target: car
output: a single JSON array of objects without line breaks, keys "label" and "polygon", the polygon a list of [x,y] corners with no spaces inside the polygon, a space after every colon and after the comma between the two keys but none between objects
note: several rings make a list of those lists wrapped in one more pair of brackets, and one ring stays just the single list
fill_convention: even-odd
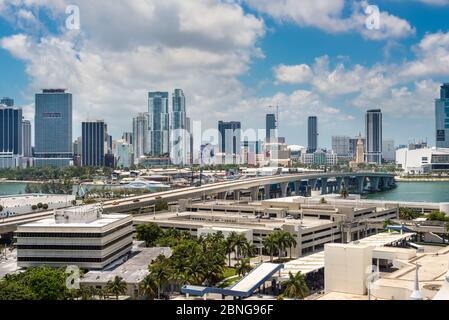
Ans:
[{"label": "car", "polygon": [[141,201],[138,199],[133,200],[134,203],[137,203]]},{"label": "car", "polygon": [[119,202],[115,201],[111,204],[115,206],[119,204]]}]

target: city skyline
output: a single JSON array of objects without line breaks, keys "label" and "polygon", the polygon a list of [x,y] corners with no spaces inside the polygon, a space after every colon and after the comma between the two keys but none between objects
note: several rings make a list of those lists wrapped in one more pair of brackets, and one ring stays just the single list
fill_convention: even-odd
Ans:
[{"label": "city skyline", "polygon": [[[402,2],[374,1],[370,4],[378,5],[382,13],[380,30],[367,30],[364,24],[366,2],[362,1],[352,8],[349,1],[335,1],[335,6],[325,5],[321,8],[308,1],[302,6],[288,8],[288,4],[276,1],[271,5],[264,1],[221,2],[200,1],[190,7],[178,1],[172,0],[164,6],[150,2],[137,10],[125,3],[103,6],[99,0],[95,5],[84,1],[73,1],[79,7],[82,20],[81,30],[64,30],[66,15],[62,7],[52,1],[36,4],[32,2],[7,2],[0,8],[0,46],[1,66],[11,80],[2,84],[0,94],[13,97],[19,106],[23,106],[25,119],[33,119],[33,94],[43,87],[66,87],[74,94],[74,122],[81,122],[88,117],[95,119],[110,115],[107,120],[113,137],[119,137],[123,131],[131,131],[131,124],[120,117],[124,108],[132,114],[146,111],[146,93],[153,90],[170,91],[174,88],[184,88],[192,120],[202,120],[205,126],[213,128],[217,119],[229,120],[245,118],[244,127],[263,128],[268,105],[280,105],[280,133],[292,144],[307,145],[307,115],[321,114],[321,139],[325,147],[330,147],[331,136],[337,134],[351,136],[364,129],[362,121],[365,110],[381,107],[385,115],[384,134],[400,143],[427,138],[430,144],[435,144],[433,130],[421,120],[432,121],[434,100],[438,95],[439,85],[447,80],[449,72],[442,62],[449,55],[446,18],[449,7],[443,3],[432,5],[422,1]],[[136,17],[121,34],[112,26],[107,29],[84,11],[103,12],[102,19],[115,22],[117,11]],[[195,19],[197,12],[209,13],[215,10],[231,17],[230,22],[220,19],[213,22],[213,33]],[[168,12],[175,12],[172,23],[160,19]],[[15,20],[8,18],[21,10],[29,14]],[[46,61],[64,61],[70,69]],[[414,11],[433,18],[417,19]],[[53,21],[46,14],[36,15],[38,10],[52,13]],[[73,134],[78,137],[80,128],[75,128]],[[173,39],[180,39],[177,46],[173,46]],[[222,39],[216,39],[213,34],[222,34]],[[404,117],[408,120],[402,124],[397,121]],[[142,12],[151,12],[147,20]],[[118,73],[110,66],[117,66]],[[161,28],[152,28],[159,23]],[[311,16],[320,17],[312,21]]]}]

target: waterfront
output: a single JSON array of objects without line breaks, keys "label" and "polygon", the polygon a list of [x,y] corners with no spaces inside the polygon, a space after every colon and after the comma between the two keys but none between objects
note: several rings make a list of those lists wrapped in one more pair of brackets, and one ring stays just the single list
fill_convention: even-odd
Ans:
[{"label": "waterfront", "polygon": [[[398,188],[389,191],[376,193],[368,195],[367,199],[377,199],[397,201],[412,201],[435,202],[449,202],[449,182],[397,182]],[[25,193],[26,183],[15,182],[13,183],[0,183],[0,196]]]},{"label": "waterfront", "polygon": [[449,182],[397,182],[398,187],[392,190],[370,194],[366,197],[369,199],[388,200],[395,201],[407,201],[430,202],[449,202]]}]

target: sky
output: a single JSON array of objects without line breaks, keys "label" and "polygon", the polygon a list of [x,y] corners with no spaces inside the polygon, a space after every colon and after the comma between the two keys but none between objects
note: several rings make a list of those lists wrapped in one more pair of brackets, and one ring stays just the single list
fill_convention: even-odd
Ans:
[{"label": "sky", "polygon": [[449,0],[380,0],[376,1],[332,0],[135,0],[121,1],[98,0],[0,0],[0,95],[14,98],[17,105],[23,107],[25,118],[34,120],[34,94],[44,88],[66,88],[73,94],[74,138],[80,135],[81,121],[104,119],[114,139],[120,139],[123,132],[132,130],[132,117],[147,110],[148,91],[171,91],[181,87],[186,95],[188,116],[201,123],[203,130],[217,127],[218,120],[241,121],[244,129],[264,129],[266,113],[275,111],[268,106],[280,105],[279,131],[289,144],[307,145],[307,116],[316,115],[319,120],[319,146],[331,148],[331,136],[339,135],[355,136],[364,131],[364,114],[367,109],[380,108],[383,112],[384,139],[395,139],[396,145],[426,139],[434,145],[434,99],[438,98],[440,84],[449,80]]}]

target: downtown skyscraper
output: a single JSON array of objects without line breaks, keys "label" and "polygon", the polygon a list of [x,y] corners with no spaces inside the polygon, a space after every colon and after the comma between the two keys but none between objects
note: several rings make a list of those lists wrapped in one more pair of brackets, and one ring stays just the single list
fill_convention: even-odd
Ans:
[{"label": "downtown skyscraper", "polygon": [[318,120],[316,116],[310,116],[308,119],[308,145],[307,152],[309,153],[313,153],[317,150],[318,146]]},{"label": "downtown skyscraper", "polygon": [[190,135],[188,132],[188,126],[186,112],[186,100],[182,89],[175,89],[172,96],[172,107],[170,115],[170,155],[173,162],[178,165],[184,165],[190,163],[190,156],[191,152],[190,147],[191,146],[190,139]]},{"label": "downtown skyscraper", "polygon": [[107,150],[107,127],[104,121],[100,120],[99,121],[87,122],[82,122],[82,165],[87,166],[100,167],[105,165],[105,154]]},{"label": "downtown skyscraper", "polygon": [[23,142],[22,144],[23,152],[23,156],[26,157],[32,157],[32,151],[31,132],[31,124],[29,120],[22,120],[22,138]]},{"label": "downtown skyscraper", "polygon": [[218,125],[219,137],[219,152],[221,153],[239,155],[241,147],[241,122],[233,121],[229,122],[219,121]]},{"label": "downtown skyscraper", "polygon": [[73,162],[72,139],[72,94],[65,92],[65,89],[44,89],[42,92],[35,95],[35,165],[38,166],[54,166],[58,167],[69,166]]},{"label": "downtown skyscraper", "polygon": [[160,157],[169,154],[169,96],[168,92],[149,92],[148,109],[149,153],[152,157]]},{"label": "downtown skyscraper", "polygon": [[273,138],[276,138],[277,132],[276,133],[277,127],[277,122],[276,115],[274,114],[267,114],[266,117],[266,142],[271,142],[269,141]]},{"label": "downtown skyscraper", "polygon": [[20,165],[20,159],[23,154],[22,143],[22,109],[8,106],[0,103],[0,168],[13,168]]},{"label": "downtown skyscraper", "polygon": [[143,156],[149,152],[149,145],[148,141],[149,137],[148,130],[148,113],[139,113],[137,117],[133,118],[133,132],[132,137],[133,141],[132,141],[134,156],[135,164],[139,163],[138,162],[139,158]]},{"label": "downtown skyscraper", "polygon": [[365,124],[366,128],[366,143],[365,158],[366,162],[370,163],[381,164],[382,162],[382,143],[383,139],[382,130],[382,113],[380,109],[376,109],[372,110],[368,110],[366,114]]},{"label": "downtown skyscraper", "polygon": [[449,148],[449,83],[446,83],[441,86],[440,91],[440,98],[435,101],[435,108],[436,130],[436,148]]}]

